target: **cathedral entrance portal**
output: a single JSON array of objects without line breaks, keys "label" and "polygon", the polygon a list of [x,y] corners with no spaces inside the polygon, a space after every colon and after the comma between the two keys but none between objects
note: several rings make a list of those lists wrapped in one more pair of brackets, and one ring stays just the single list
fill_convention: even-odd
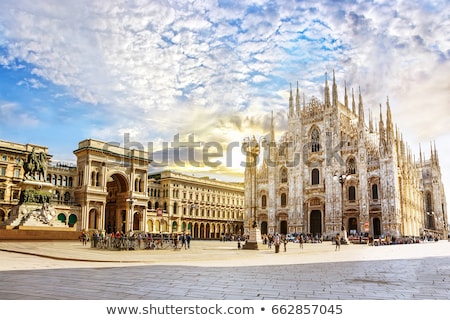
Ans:
[{"label": "cathedral entrance portal", "polygon": [[284,221],[280,221],[280,234],[287,234],[287,221],[283,220]]},{"label": "cathedral entrance portal", "polygon": [[267,221],[262,221],[261,224],[261,234],[268,234],[268,226]]},{"label": "cathedral entrance portal", "polygon": [[358,226],[357,219],[353,217],[350,217],[348,221],[348,229],[351,235],[352,234],[357,234],[358,232]]},{"label": "cathedral entrance portal", "polygon": [[378,218],[374,218],[373,221],[373,233],[375,239],[381,235],[381,226],[380,219]]},{"label": "cathedral entrance portal", "polygon": [[322,233],[322,224],[321,211],[319,210],[312,210],[310,216],[310,233],[313,235],[317,235],[315,234],[321,235]]}]

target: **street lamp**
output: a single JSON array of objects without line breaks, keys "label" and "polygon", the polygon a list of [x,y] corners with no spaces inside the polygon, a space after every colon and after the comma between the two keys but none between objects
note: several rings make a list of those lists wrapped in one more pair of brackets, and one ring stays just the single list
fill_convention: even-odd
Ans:
[{"label": "street lamp", "polygon": [[333,178],[334,180],[340,183],[341,187],[341,230],[343,233],[344,239],[347,244],[347,234],[344,221],[344,182],[351,179],[351,175],[346,173],[338,174],[336,172]]}]

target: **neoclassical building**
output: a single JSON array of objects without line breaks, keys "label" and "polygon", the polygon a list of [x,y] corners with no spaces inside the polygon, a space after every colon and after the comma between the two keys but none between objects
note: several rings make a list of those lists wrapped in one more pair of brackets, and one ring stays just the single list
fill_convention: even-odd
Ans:
[{"label": "neoclassical building", "polygon": [[217,239],[227,236],[243,234],[244,197],[244,188],[242,183],[230,183],[204,177],[199,177],[172,171],[166,170],[161,172],[149,175],[149,191],[147,229],[156,232],[186,232],[192,234],[194,238],[211,239]]},{"label": "neoclassical building", "polygon": [[270,134],[266,137],[252,138],[247,141],[247,166],[245,172],[245,214],[246,228],[255,222],[263,234],[283,233],[302,233],[332,236],[338,233],[399,236],[420,236],[427,233],[446,238],[448,233],[447,208],[437,150],[433,143],[430,148],[430,157],[426,160],[421,150],[419,158],[415,158],[393,121],[388,99],[384,108],[380,104],[379,122],[375,124],[371,115],[366,122],[361,91],[356,102],[353,89],[349,97],[345,86],[343,103],[338,100],[338,91],[334,74],[331,89],[326,75],[323,101],[313,96],[307,103],[297,87],[295,94],[291,87],[287,113],[288,130],[277,140],[274,133],[273,116]]},{"label": "neoclassical building", "polygon": [[0,227],[10,225],[10,222],[15,218],[11,216],[13,207],[19,204],[22,190],[21,185],[24,179],[24,171],[23,166],[28,156],[33,150],[46,154],[49,161],[47,171],[46,177],[40,177],[38,173],[34,174],[37,180],[44,180],[51,184],[51,191],[52,195],[51,202],[58,215],[58,220],[71,228],[77,225],[80,214],[80,207],[75,205],[74,180],[76,176],[77,168],[73,165],[66,163],[50,163],[51,155],[49,155],[47,147],[31,144],[22,144],[0,140]]},{"label": "neoclassical building", "polygon": [[47,147],[34,145],[0,141],[0,228],[9,228],[28,229],[37,228],[14,212],[13,208],[20,204],[25,172],[23,166],[31,152],[44,153],[47,160],[46,173],[34,173],[33,184],[39,190],[43,185],[51,194],[50,200],[51,212],[55,213],[59,224],[72,231],[91,230],[121,231],[126,232],[130,230],[157,233],[189,232],[196,238],[219,238],[226,235],[243,233],[244,189],[242,184],[225,182],[207,178],[199,178],[189,175],[166,170],[159,173],[149,173],[151,163],[148,153],[142,150],[125,148],[92,139],[80,141],[74,153],[76,157],[76,164],[53,163]]}]

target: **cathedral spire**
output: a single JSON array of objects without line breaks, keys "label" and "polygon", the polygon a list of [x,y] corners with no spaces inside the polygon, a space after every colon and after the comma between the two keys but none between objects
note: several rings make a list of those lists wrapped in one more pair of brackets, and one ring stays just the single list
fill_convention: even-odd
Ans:
[{"label": "cathedral spire", "polygon": [[361,91],[359,87],[359,98],[358,111],[358,115],[359,121],[360,123],[364,123],[364,115],[363,104],[362,100]]},{"label": "cathedral spire", "polygon": [[356,114],[356,105],[354,97],[354,92],[352,87],[352,110],[353,114],[357,115]]},{"label": "cathedral spire", "polygon": [[274,120],[273,109],[272,111],[271,120],[270,137],[270,144],[275,143],[275,137],[274,124]]},{"label": "cathedral spire", "polygon": [[434,140],[434,158],[436,162],[437,165],[439,165],[439,161],[438,154],[436,146],[436,142]]},{"label": "cathedral spire", "polygon": [[327,75],[327,71],[325,74],[325,85],[324,94],[325,108],[329,108],[330,106],[330,94],[328,84]]},{"label": "cathedral spire", "polygon": [[430,143],[430,160],[432,164],[434,163],[434,159],[433,146],[431,140]]},{"label": "cathedral spire", "polygon": [[374,132],[373,121],[372,117],[372,113],[369,109],[369,131],[370,133]]},{"label": "cathedral spire", "polygon": [[297,117],[300,117],[300,98],[299,87],[299,83],[297,80],[297,84],[296,99],[296,109]]},{"label": "cathedral spire", "polygon": [[293,97],[292,88],[292,84],[290,84],[290,90],[289,107],[289,118],[292,118],[294,113],[294,108]]},{"label": "cathedral spire", "polygon": [[382,111],[382,107],[380,103],[380,114],[379,127],[380,143],[385,143],[386,140],[384,123],[383,120]]},{"label": "cathedral spire", "polygon": [[347,91],[346,80],[344,83],[344,103],[347,110],[349,106],[348,105],[348,100]]},{"label": "cathedral spire", "polygon": [[333,76],[332,93],[332,106],[335,108],[337,108],[338,104],[338,98],[337,87],[335,79],[335,72],[333,68]]},{"label": "cathedral spire", "polygon": [[275,138],[274,121],[274,117],[273,112],[272,110],[271,120],[270,135],[269,148],[268,155],[268,159],[272,165],[275,161],[276,157],[276,145]]},{"label": "cathedral spire", "polygon": [[423,163],[422,153],[421,146],[421,145],[419,142],[419,154],[420,158],[419,156],[420,162],[421,167]]},{"label": "cathedral spire", "polygon": [[389,98],[387,96],[387,101],[386,103],[387,107],[387,111],[386,130],[386,134],[387,142],[392,145],[394,141],[394,135],[392,118],[390,106],[389,102]]}]

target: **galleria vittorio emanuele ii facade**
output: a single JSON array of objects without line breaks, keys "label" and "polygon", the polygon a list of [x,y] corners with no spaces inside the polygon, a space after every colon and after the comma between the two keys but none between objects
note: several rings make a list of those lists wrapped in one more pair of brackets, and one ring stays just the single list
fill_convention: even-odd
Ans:
[{"label": "galleria vittorio emanuele ii facade", "polygon": [[247,165],[245,173],[245,195],[246,231],[253,226],[260,228],[262,234],[286,233],[301,233],[326,237],[332,237],[338,233],[350,236],[369,236],[416,237],[429,234],[447,239],[448,230],[447,209],[437,149],[434,143],[430,144],[430,155],[427,159],[421,150],[419,157],[414,156],[394,124],[388,99],[380,108],[378,121],[374,123],[371,113],[366,121],[361,91],[356,100],[353,89],[349,97],[345,86],[343,104],[338,99],[338,91],[334,74],[330,88],[326,74],[323,100],[313,97],[307,102],[298,87],[291,91],[287,111],[288,124],[287,131],[280,137],[275,137],[273,119],[270,134],[266,137],[255,137],[246,139],[244,147],[247,151]]},{"label": "galleria vittorio emanuele ii facade", "polygon": [[80,142],[75,150],[76,163],[53,163],[47,147],[31,144],[23,144],[0,140],[0,238],[18,235],[18,231],[28,232],[26,237],[33,236],[38,232],[45,232],[45,236],[50,238],[57,233],[59,238],[66,238],[71,233],[75,235],[82,231],[92,232],[96,230],[103,230],[108,233],[117,231],[128,232],[164,233],[171,234],[184,232],[191,235],[196,239],[217,239],[243,233],[244,188],[242,183],[234,183],[163,169],[159,173],[151,172],[149,155],[146,151],[127,148],[92,139],[87,139]]}]

